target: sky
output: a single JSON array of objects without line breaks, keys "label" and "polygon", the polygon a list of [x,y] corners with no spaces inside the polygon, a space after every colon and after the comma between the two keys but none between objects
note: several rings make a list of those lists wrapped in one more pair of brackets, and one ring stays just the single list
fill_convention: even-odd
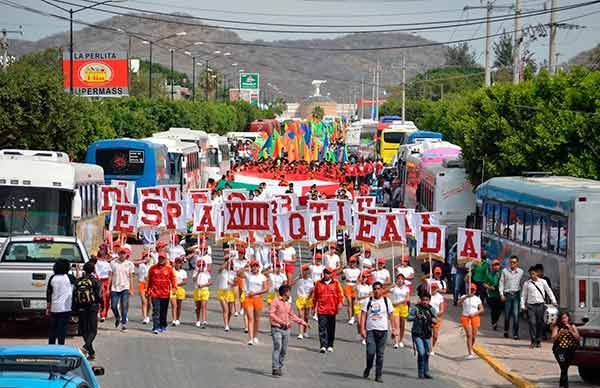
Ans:
[{"label": "sky", "polygon": [[[327,26],[339,25],[338,30],[353,30],[353,26],[364,24],[372,25],[426,22],[445,20],[462,20],[484,17],[485,9],[463,10],[464,6],[481,6],[480,0],[243,0],[222,0],[216,1],[196,0],[128,0],[118,5],[164,12],[178,12],[206,18],[289,24],[307,24]],[[557,21],[589,13],[596,13],[570,22],[587,28],[570,30],[558,30],[557,47],[561,62],[600,43],[600,3],[589,6],[558,12]],[[68,29],[68,22],[8,7],[0,0],[0,28],[13,29],[23,26],[23,39],[34,40]],[[414,33],[434,41],[444,41],[484,36],[486,27],[482,24],[427,31],[419,31]],[[283,39],[328,38],[338,36],[335,34],[323,34],[315,35],[304,33],[294,34],[248,31],[237,31],[242,38],[251,40],[260,39],[267,41]],[[529,48],[540,62],[548,56],[548,38],[539,38],[529,43]],[[111,15],[95,10],[86,10],[77,15],[89,22],[96,22],[105,19]],[[60,12],[39,0],[11,0],[17,3],[50,12]],[[541,9],[549,4],[550,0],[522,0],[524,11]],[[526,26],[549,22],[549,13],[535,17],[523,18],[522,25]],[[513,31],[514,21],[492,22],[492,34],[504,30]],[[469,42],[479,61],[483,63],[484,40]],[[563,6],[581,3],[588,0],[558,0],[558,5]],[[511,5],[512,0],[495,0],[494,4],[500,7]],[[255,26],[249,24],[248,28],[279,29],[291,29],[287,27]],[[514,11],[498,8],[493,15],[505,15]],[[87,0],[60,0],[85,5]],[[227,23],[205,22],[222,25]]]}]

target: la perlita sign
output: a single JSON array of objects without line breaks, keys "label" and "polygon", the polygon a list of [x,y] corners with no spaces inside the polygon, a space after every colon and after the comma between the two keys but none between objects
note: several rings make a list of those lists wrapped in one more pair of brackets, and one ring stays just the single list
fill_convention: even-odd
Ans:
[{"label": "la perlita sign", "polygon": [[[76,95],[92,97],[115,97],[128,96],[128,83],[129,79],[128,58],[126,52],[73,52],[73,93]],[[63,52],[63,64],[64,86],[67,93],[70,93],[70,57],[69,52]]]}]

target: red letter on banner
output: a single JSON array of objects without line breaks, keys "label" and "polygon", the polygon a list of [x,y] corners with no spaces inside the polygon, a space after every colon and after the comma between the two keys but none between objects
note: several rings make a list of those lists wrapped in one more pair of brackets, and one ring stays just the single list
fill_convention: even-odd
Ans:
[{"label": "red letter on banner", "polygon": [[159,226],[162,222],[163,213],[162,210],[162,201],[160,198],[148,197],[143,197],[140,204],[141,206],[141,213],[142,217],[141,220],[144,225],[152,227]]},{"label": "red letter on banner", "polygon": [[358,227],[355,239],[358,241],[361,241],[374,244],[376,239],[375,228],[378,218],[377,216],[362,213],[358,213],[357,220],[358,218]]},{"label": "red letter on banner", "polygon": [[[442,239],[442,233],[441,229],[437,226],[425,226],[421,226],[422,240],[423,238],[422,244],[423,244],[420,250],[421,253],[426,253],[439,254],[441,249]],[[435,234],[435,247],[429,247],[429,234]]]},{"label": "red letter on banner", "polygon": [[394,214],[387,214],[385,217],[385,222],[386,222],[383,234],[380,240],[387,242],[403,242],[402,237],[399,232],[396,224],[397,216]]},{"label": "red letter on banner", "polygon": [[135,215],[137,209],[136,205],[126,204],[115,204],[115,219],[114,223],[113,230],[124,233],[134,233],[134,227],[130,221],[130,217]]},{"label": "red letter on banner", "polygon": [[122,202],[122,191],[119,187],[115,186],[104,186],[104,185],[100,187],[103,201],[102,204],[103,204],[102,208],[102,212],[111,212],[110,196],[111,192],[115,194],[115,203],[119,203]]},{"label": "red letter on banner", "polygon": [[[305,219],[301,213],[291,213],[288,220],[289,224],[289,235],[292,240],[300,240],[305,239],[307,235],[305,225]],[[296,220],[299,224],[298,229],[294,231],[294,224]]]},{"label": "red letter on banner", "polygon": [[[333,214],[327,214],[323,215],[319,214],[315,214],[311,216],[311,220],[313,225],[314,236],[315,240],[320,241],[327,241],[333,237],[329,235],[331,230],[333,218]],[[322,218],[325,222],[325,227],[323,231],[320,230],[320,221]]]},{"label": "red letter on banner", "polygon": [[212,213],[213,205],[205,204],[200,207],[201,217],[196,229],[197,232],[203,232],[207,233],[212,232],[217,232],[212,218]]},{"label": "red letter on banner", "polygon": [[325,202],[308,201],[308,209],[313,213],[320,213],[328,210],[329,205]]},{"label": "red letter on banner", "polygon": [[177,225],[174,220],[182,216],[183,212],[183,208],[179,202],[168,202],[166,205],[166,213],[167,217],[166,228],[168,230],[173,230],[177,229]]},{"label": "red letter on banner", "polygon": [[464,231],[465,235],[465,241],[464,246],[460,252],[458,257],[462,257],[477,258],[478,256],[478,252],[476,251],[473,239],[474,232],[470,230],[466,230]]}]

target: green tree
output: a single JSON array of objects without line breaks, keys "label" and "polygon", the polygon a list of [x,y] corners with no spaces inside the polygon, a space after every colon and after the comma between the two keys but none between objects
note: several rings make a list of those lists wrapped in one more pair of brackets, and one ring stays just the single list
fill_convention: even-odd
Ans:
[{"label": "green tree", "polygon": [[446,65],[450,66],[463,67],[461,68],[478,67],[474,52],[472,52],[470,47],[467,42],[464,42],[448,47],[445,54],[446,61]]}]

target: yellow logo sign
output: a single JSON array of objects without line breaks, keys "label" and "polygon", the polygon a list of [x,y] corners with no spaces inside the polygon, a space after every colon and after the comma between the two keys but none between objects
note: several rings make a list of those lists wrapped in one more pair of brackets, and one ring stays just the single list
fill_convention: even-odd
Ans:
[{"label": "yellow logo sign", "polygon": [[108,82],[112,80],[113,74],[111,68],[105,64],[101,63],[89,63],[81,68],[80,73],[80,78],[83,82],[95,84],[100,84]]}]

